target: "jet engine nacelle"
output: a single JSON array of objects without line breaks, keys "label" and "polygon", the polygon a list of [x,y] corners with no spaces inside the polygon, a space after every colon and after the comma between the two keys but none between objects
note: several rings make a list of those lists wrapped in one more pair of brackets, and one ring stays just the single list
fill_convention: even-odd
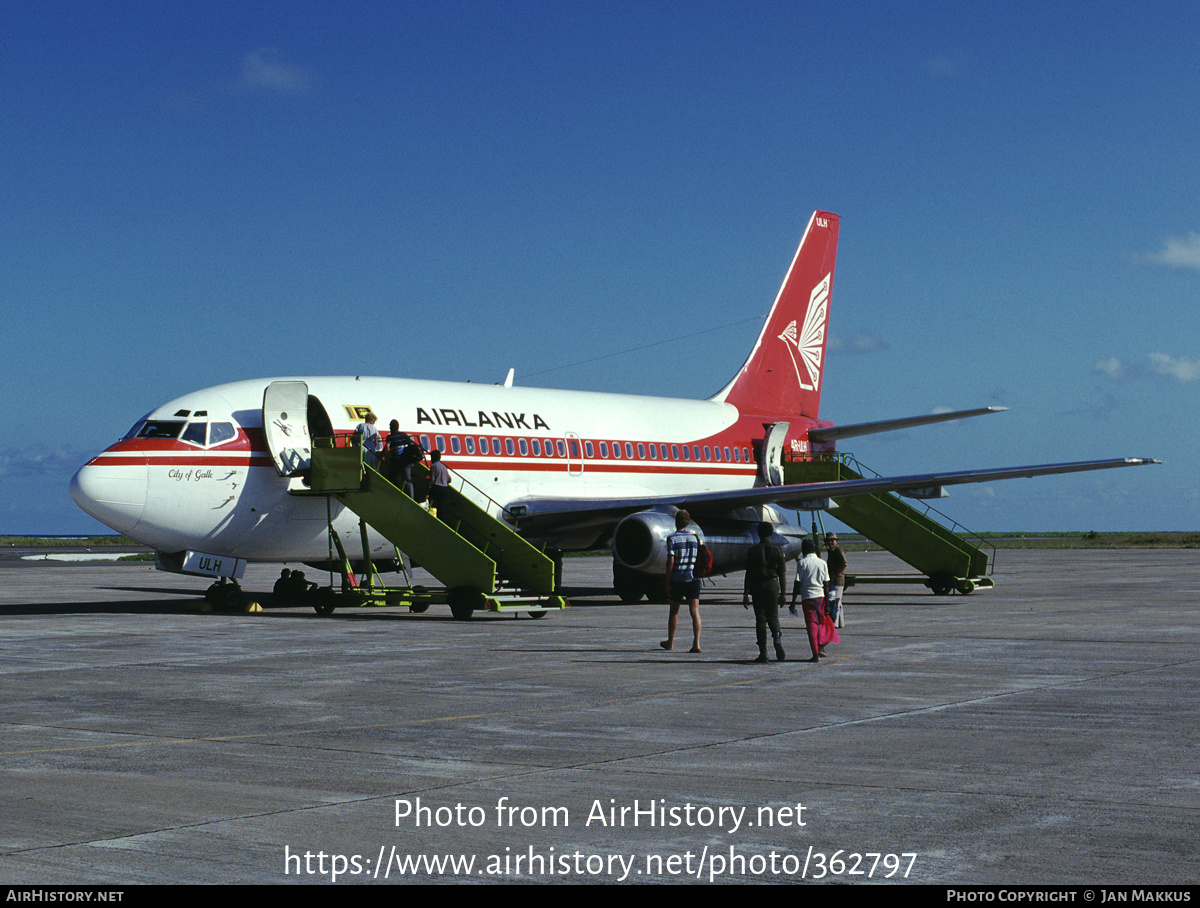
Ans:
[{"label": "jet engine nacelle", "polygon": [[[660,511],[643,511],[628,516],[619,523],[614,534],[613,549],[615,560],[626,568],[640,573],[661,576],[665,574],[667,556],[666,540],[676,530],[674,514]],[[688,529],[697,535],[713,555],[713,574],[724,574],[745,569],[748,548],[759,542],[758,521],[727,519],[705,520],[702,526],[693,521]],[[771,541],[782,548],[786,557],[792,558],[799,552],[801,539],[806,535],[801,527],[773,522],[774,532]]]},{"label": "jet engine nacelle", "polygon": [[[667,561],[666,540],[676,529],[674,515],[658,511],[644,511],[627,516],[618,524],[614,534],[613,549],[615,559],[627,568],[644,573],[664,575]],[[706,534],[694,523],[688,527],[707,545]]]}]

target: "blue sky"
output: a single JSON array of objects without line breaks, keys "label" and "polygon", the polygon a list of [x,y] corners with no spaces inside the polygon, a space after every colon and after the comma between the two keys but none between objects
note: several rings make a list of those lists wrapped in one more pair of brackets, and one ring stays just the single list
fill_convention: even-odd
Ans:
[{"label": "blue sky", "polygon": [[0,533],[101,531],[69,501],[69,475],[151,408],[184,392],[235,379],[297,374],[382,374],[496,382],[513,366],[520,384],[700,397],[716,392],[743,362],[813,208],[843,216],[822,415],[843,423],[986,405],[1011,406],[1005,415],[851,441],[847,447],[881,474],[1136,455],[1162,458],[1165,466],[958,488],[940,509],[972,529],[1197,529],[1200,486],[1191,462],[1200,434],[1192,415],[1200,386],[1200,174],[1196,164],[1200,53],[1189,3],[471,3],[7,3],[0,33],[0,293],[7,316],[0,446]]}]

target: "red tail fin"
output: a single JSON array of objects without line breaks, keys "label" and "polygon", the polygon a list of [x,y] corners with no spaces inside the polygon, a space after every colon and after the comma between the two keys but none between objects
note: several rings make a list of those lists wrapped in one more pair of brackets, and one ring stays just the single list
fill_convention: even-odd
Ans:
[{"label": "red tail fin", "polygon": [[740,410],[773,415],[801,415],[814,418],[818,416],[827,333],[827,327],[840,217],[818,210],[811,218],[790,268],[750,357],[730,384],[712,399],[735,404]]}]

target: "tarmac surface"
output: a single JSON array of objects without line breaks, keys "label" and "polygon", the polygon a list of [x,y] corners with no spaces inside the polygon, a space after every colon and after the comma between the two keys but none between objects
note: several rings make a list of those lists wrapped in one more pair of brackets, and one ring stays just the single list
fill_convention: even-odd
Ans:
[{"label": "tarmac surface", "polygon": [[[441,605],[420,616],[397,609],[344,609],[324,618],[299,607],[246,614],[203,613],[198,607],[205,580],[157,572],[147,563],[68,563],[0,558],[0,756],[0,882],[11,884],[471,882],[901,882],[935,884],[1163,885],[1200,882],[1200,550],[999,552],[995,590],[939,598],[916,586],[856,587],[847,593],[848,622],[830,659],[810,665],[801,621],[784,617],[788,662],[755,665],[753,617],[740,607],[740,574],[704,590],[702,653],[664,652],[665,605],[622,606],[608,591],[607,558],[567,559],[565,575],[574,606],[537,622],[522,614],[482,615],[460,623]],[[243,586],[264,603],[280,567],[251,565]],[[889,555],[850,554],[851,572],[886,573],[902,569]]]}]

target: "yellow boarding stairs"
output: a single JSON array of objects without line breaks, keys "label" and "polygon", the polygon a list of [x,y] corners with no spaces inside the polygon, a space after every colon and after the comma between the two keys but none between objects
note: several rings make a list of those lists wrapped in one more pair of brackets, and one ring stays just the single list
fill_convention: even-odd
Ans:
[{"label": "yellow boarding stairs", "polygon": [[[847,585],[869,583],[921,583],[938,595],[947,595],[954,591],[966,594],[976,589],[993,587],[988,552],[930,517],[931,508],[921,511],[904,502],[896,493],[889,492],[832,499],[838,506],[833,516],[916,569],[923,575],[856,575],[847,577]],[[784,462],[784,479],[787,484],[860,479],[864,468],[856,462],[857,471],[849,465],[850,455],[836,454]]]},{"label": "yellow boarding stairs", "polygon": [[[413,611],[424,611],[431,602],[448,602],[455,618],[468,619],[476,609],[499,610],[527,609],[535,617],[542,617],[548,608],[566,608],[566,600],[556,593],[556,562],[483,509],[452,484],[436,517],[363,460],[363,448],[350,436],[314,439],[309,488],[300,494],[319,494],[339,501],[445,586],[443,592],[414,587],[385,589],[376,585],[372,567],[367,588],[356,596],[360,604],[408,605]],[[343,563],[350,561],[331,527],[331,534]],[[334,596],[329,595],[317,611],[331,612]],[[424,468],[415,464],[414,473]],[[353,571],[346,572],[353,583]]]}]

